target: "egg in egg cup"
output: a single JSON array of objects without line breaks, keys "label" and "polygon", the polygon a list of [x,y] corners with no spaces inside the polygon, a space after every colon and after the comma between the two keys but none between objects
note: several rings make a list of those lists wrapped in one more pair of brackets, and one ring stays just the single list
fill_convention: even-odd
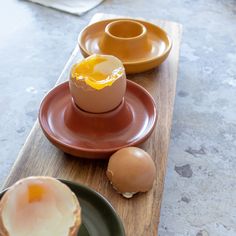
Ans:
[{"label": "egg in egg cup", "polygon": [[73,98],[74,103],[81,109],[87,112],[94,113],[102,113],[110,111],[118,107],[121,103],[124,97],[126,89],[126,79],[125,70],[121,61],[117,58],[113,56],[109,55],[97,55],[95,54],[91,56],[74,65],[71,70],[70,78],[69,83],[70,92]]}]

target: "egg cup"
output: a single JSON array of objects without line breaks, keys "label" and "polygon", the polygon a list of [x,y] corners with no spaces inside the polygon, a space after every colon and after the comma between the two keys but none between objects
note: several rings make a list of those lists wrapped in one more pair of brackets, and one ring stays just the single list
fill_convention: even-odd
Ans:
[{"label": "egg cup", "polygon": [[111,54],[117,57],[122,59],[122,61],[126,62],[136,60],[136,59],[147,55],[147,54],[151,49],[151,45],[149,41],[146,27],[142,24],[138,22],[130,20],[118,20],[110,22],[105,28],[105,31],[99,43],[100,48],[102,53],[107,54]]},{"label": "egg cup", "polygon": [[74,102],[70,93],[69,82],[62,83],[50,91],[45,97],[41,104],[39,114],[39,123],[46,137],[57,147],[65,152],[75,156],[93,159],[108,159],[112,153],[124,147],[137,146],[147,140],[154,128],[157,120],[157,114],[155,102],[150,94],[141,86],[131,81],[127,80],[127,87],[125,95],[120,104],[116,108],[111,111],[103,113],[92,113],[86,112],[78,107]]},{"label": "egg cup", "polygon": [[95,53],[98,54],[110,54],[119,58],[124,65],[127,74],[139,73],[153,68],[160,65],[168,56],[172,46],[171,40],[167,33],[161,28],[149,22],[135,19],[110,19],[96,22],[84,28],[81,32],[78,39],[79,46],[82,54],[86,57]]},{"label": "egg cup", "polygon": [[[120,218],[115,210],[107,199],[99,193],[92,189],[87,186],[81,184],[77,182],[73,182],[62,179],[58,179],[63,183],[69,187],[74,193],[78,199],[81,205],[82,213],[82,222],[77,235],[91,235],[91,232],[96,232],[97,235],[113,236],[115,231],[118,236],[125,236],[125,232],[123,224]],[[3,197],[8,189],[3,190],[5,191],[0,192],[0,202]],[[34,235],[34,231],[32,231],[31,236]],[[1,236],[7,234],[0,233]],[[55,236],[55,234],[50,235]],[[103,214],[100,213],[103,212]]]}]

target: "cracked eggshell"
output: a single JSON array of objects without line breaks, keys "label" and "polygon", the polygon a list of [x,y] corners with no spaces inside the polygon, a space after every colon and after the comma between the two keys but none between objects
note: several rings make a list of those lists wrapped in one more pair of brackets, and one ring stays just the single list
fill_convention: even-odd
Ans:
[{"label": "cracked eggshell", "polygon": [[152,188],[153,184],[156,174],[156,168],[154,162],[148,153],[141,149],[136,147],[127,147],[119,150],[112,155],[109,160],[107,169],[106,174],[111,183],[116,190],[124,196],[129,196],[130,198],[130,194],[133,194],[139,192],[144,192],[148,191]]},{"label": "cracked eggshell", "polygon": [[0,236],[15,236],[13,235],[21,236],[50,236],[54,235],[61,236],[76,236],[81,222],[81,208],[77,198],[73,192],[64,184],[57,180],[51,177],[37,176],[39,177],[27,177],[17,182],[8,189],[0,201]]},{"label": "cracked eggshell", "polygon": [[[96,70],[107,75],[116,74],[114,71],[118,69],[121,75],[117,76],[118,78],[114,79],[114,83],[108,85],[101,89],[94,88],[87,84],[83,78],[78,79],[74,76],[77,63],[72,67],[71,72],[69,83],[70,92],[76,105],[83,110],[93,113],[102,113],[110,111],[114,109],[121,103],[126,91],[126,76],[123,64],[119,59],[113,56],[109,55],[99,55],[99,57],[104,57],[107,61],[97,64],[95,67]],[[94,57],[96,55],[93,55],[83,60],[89,60],[90,57]]]}]

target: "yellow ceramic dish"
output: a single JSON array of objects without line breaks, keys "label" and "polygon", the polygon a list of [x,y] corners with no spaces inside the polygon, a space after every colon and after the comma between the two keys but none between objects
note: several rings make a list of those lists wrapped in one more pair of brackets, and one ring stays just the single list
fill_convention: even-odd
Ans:
[{"label": "yellow ceramic dish", "polygon": [[123,63],[127,73],[130,74],[142,72],[158,66],[166,59],[171,49],[172,43],[170,38],[166,32],[158,26],[146,21],[130,19],[110,19],[108,20],[103,20],[92,24],[84,28],[81,32],[78,40],[80,49],[84,57],[90,56],[92,54],[110,54],[119,58]]}]

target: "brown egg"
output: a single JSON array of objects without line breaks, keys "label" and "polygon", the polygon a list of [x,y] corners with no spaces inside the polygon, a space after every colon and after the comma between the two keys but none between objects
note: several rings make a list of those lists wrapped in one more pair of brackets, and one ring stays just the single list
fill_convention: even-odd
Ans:
[{"label": "brown egg", "polygon": [[127,147],[122,149],[121,149],[116,152],[110,157],[106,173],[108,178],[115,189],[125,197],[130,198],[134,194],[138,192],[145,192],[151,189],[156,175],[156,170],[154,162],[148,153],[141,149],[136,147]]},{"label": "brown egg", "polygon": [[21,180],[11,186],[3,196],[0,202],[0,235],[3,236],[50,236],[54,235],[61,236],[76,236],[81,222],[81,209],[77,198],[73,192],[63,183],[51,177],[38,176],[36,177],[29,177]]},{"label": "brown egg", "polygon": [[123,65],[121,61],[117,58],[113,56],[109,55],[97,55],[95,54],[81,61],[73,66],[71,70],[71,74],[69,82],[70,91],[74,101],[79,108],[88,112],[95,113],[101,113],[106,112],[112,110],[118,106],[121,102],[124,96],[126,89],[126,77]]}]

